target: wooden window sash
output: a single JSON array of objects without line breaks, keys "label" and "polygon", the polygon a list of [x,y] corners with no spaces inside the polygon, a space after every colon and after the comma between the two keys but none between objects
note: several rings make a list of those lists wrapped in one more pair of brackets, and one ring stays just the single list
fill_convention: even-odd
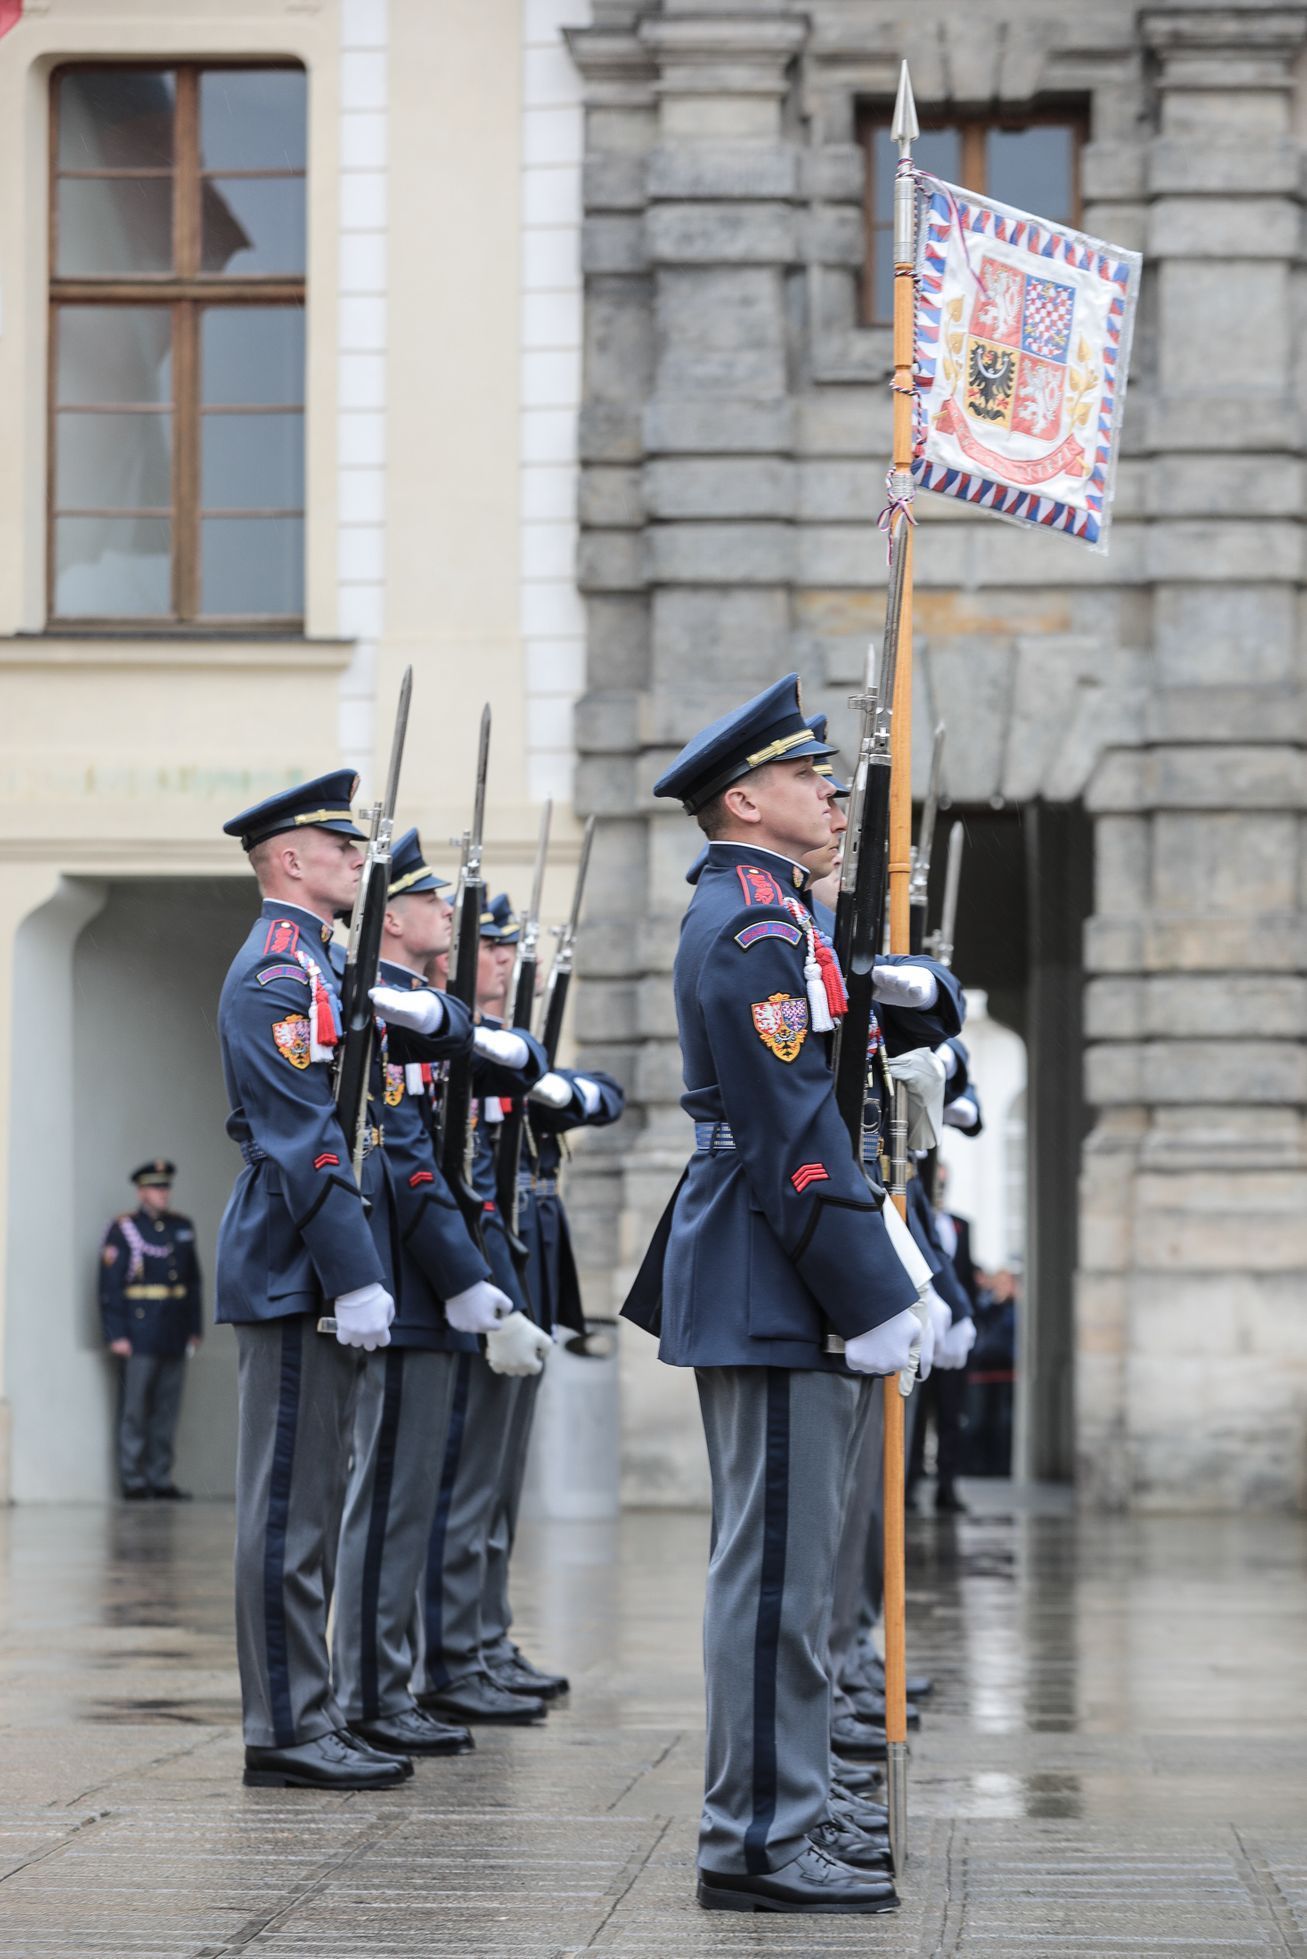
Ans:
[{"label": "wooden window sash", "polygon": [[[46,531],[47,620],[59,632],[136,631],[152,633],[266,629],[282,633],[302,630],[303,614],[200,613],[201,518],[304,521],[306,509],[205,510],[200,504],[200,445],[205,414],[307,414],[306,402],[200,405],[199,318],[203,306],[303,306],[306,302],[306,278],[288,274],[227,276],[202,272],[202,185],[209,179],[307,180],[307,169],[201,170],[199,163],[199,81],[201,74],[229,69],[286,69],[285,62],[226,61],[211,63],[158,62],[133,64],[175,75],[174,152],[172,167],[68,171],[59,167],[59,117],[62,69],[51,77],[49,128],[49,254]],[[86,517],[153,518],[170,524],[171,558],[170,615],[62,618],[55,610],[56,519]],[[58,181],[70,177],[172,180],[172,272],[107,278],[58,276]],[[77,304],[152,306],[171,309],[172,401],[146,404],[58,403],[58,332],[61,309]],[[111,509],[60,506],[55,495],[58,422],[61,413],[161,413],[172,417],[171,506]]]},{"label": "wooden window sash", "polygon": [[[988,195],[986,139],[993,130],[1018,130],[1035,126],[1065,127],[1071,134],[1071,227],[1079,229],[1083,219],[1082,178],[1083,148],[1088,139],[1088,120],[1086,112],[1052,106],[1005,114],[924,118],[922,129],[957,129],[960,139],[960,182],[981,196]],[[878,191],[874,164],[876,132],[887,125],[892,110],[888,104],[862,110],[857,129],[864,153],[864,234],[866,245],[860,286],[863,325],[886,328],[892,321],[875,316],[877,251],[892,248],[893,222],[876,216]]]}]

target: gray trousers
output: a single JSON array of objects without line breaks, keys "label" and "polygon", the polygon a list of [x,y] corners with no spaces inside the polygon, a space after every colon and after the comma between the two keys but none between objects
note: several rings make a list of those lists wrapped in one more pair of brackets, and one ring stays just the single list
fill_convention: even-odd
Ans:
[{"label": "gray trousers", "polygon": [[339,1702],[349,1720],[375,1720],[410,1707],[414,1656],[409,1642],[412,1605],[425,1558],[440,1485],[455,1388],[457,1355],[390,1347],[365,1355],[355,1415],[353,1461],[345,1501],[336,1574],[334,1634],[334,1681]]},{"label": "gray trousers", "polygon": [[510,1657],[514,1650],[510,1634],[512,1614],[509,1598],[509,1566],[515,1540],[538,1392],[543,1374],[512,1379],[513,1393],[496,1498],[487,1545],[486,1574],[481,1609],[481,1643],[484,1657],[492,1661]]},{"label": "gray trousers", "polygon": [[174,1444],[187,1362],[185,1356],[132,1355],[122,1360],[119,1389],[118,1432],[118,1463],[121,1488],[164,1489],[172,1483]]},{"label": "gray trousers", "polygon": [[843,1495],[860,1392],[853,1379],[825,1373],[738,1366],[695,1371],[712,1481],[713,1539],[705,1596],[704,1651],[707,1710],[705,1792],[700,1834],[700,1865],[707,1871],[760,1874],[793,1860],[825,1813],[829,1794],[831,1698],[827,1659],[832,1582],[843,1514]]},{"label": "gray trousers", "polygon": [[296,1315],[281,1320],[237,1326],[239,1424],[236,1481],[236,1626],[245,1742],[252,1746],[291,1746],[342,1727],[344,1718],[332,1692],[327,1627],[359,1369],[356,1355],[316,1329],[316,1315]]},{"label": "gray trousers", "polygon": [[436,1691],[481,1669],[481,1614],[486,1585],[489,1534],[493,1523],[517,1379],[495,1374],[480,1354],[457,1355],[452,1405],[438,1495],[432,1520],[419,1598],[422,1690]]},{"label": "gray trousers", "polygon": [[858,1381],[859,1407],[855,1421],[833,1593],[830,1638],[830,1662],[836,1714],[849,1712],[845,1691],[858,1684],[862,1641],[870,1635],[879,1608],[881,1543],[883,1532],[883,1392],[880,1378],[868,1378]]}]

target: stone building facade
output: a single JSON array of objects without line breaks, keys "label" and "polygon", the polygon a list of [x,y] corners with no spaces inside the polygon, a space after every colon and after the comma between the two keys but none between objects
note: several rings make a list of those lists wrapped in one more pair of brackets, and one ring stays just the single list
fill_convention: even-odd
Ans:
[{"label": "stone building facade", "polygon": [[[924,120],[979,113],[1010,120],[1059,104],[1084,118],[1079,183],[1084,228],[1146,254],[1110,557],[921,501],[918,540],[918,728],[942,711],[950,722],[949,790],[973,832],[958,964],[1025,1038],[1030,1058],[1031,1233],[1023,1359],[1029,1384],[1024,1461],[1035,1474],[1074,1473],[1088,1503],[1164,1507],[1299,1504],[1307,1491],[1307,1218],[1302,656],[1304,433],[1302,244],[1307,6],[1062,4],[1062,0],[753,0],[595,0],[592,22],[566,36],[585,89],[584,334],[579,563],[589,658],[577,723],[579,809],[600,812],[599,928],[587,944],[582,1033],[635,1083],[643,1128],[590,1157],[581,1202],[591,1262],[636,1261],[685,1156],[669,974],[696,831],[649,794],[657,769],[703,720],[793,665],[847,738],[844,704],[883,614],[884,550],[875,530],[889,445],[889,331],[862,321],[866,175],[859,116],[889,106],[906,55]],[[623,1356],[628,1496],[678,1501],[699,1491],[693,1390],[632,1333]]]}]

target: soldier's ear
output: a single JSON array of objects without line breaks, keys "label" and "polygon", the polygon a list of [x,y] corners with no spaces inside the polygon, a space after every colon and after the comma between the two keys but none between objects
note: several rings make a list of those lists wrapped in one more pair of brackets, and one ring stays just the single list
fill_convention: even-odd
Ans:
[{"label": "soldier's ear", "polygon": [[730,785],[722,794],[723,809],[734,822],[755,823],[760,820],[761,812],[745,780]]}]

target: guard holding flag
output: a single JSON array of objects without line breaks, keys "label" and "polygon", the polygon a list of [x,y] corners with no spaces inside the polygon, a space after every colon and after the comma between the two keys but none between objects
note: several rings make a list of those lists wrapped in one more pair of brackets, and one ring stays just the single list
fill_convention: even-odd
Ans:
[{"label": "guard holding flag", "polygon": [[[704,1632],[708,1739],[697,1896],[707,1909],[880,1913],[898,1904],[892,1885],[821,1847],[830,1790],[830,1690],[824,1656],[846,1460],[860,1393],[851,1371],[887,1375],[908,1366],[921,1333],[914,1287],[894,1247],[879,1202],[854,1158],[834,1094],[824,1039],[843,1003],[840,976],[809,907],[807,855],[830,841],[833,785],[813,764],[832,750],[805,723],[793,673],[696,736],[655,785],[655,794],[678,798],[708,837],[708,853],[684,922],[673,975],[686,1090],[681,1103],[695,1124],[696,1151],[623,1311],[659,1334],[662,1360],[695,1368],[713,1488],[714,1541],[708,1575]],[[825,1350],[830,1330],[846,1342],[842,1361]]]}]

